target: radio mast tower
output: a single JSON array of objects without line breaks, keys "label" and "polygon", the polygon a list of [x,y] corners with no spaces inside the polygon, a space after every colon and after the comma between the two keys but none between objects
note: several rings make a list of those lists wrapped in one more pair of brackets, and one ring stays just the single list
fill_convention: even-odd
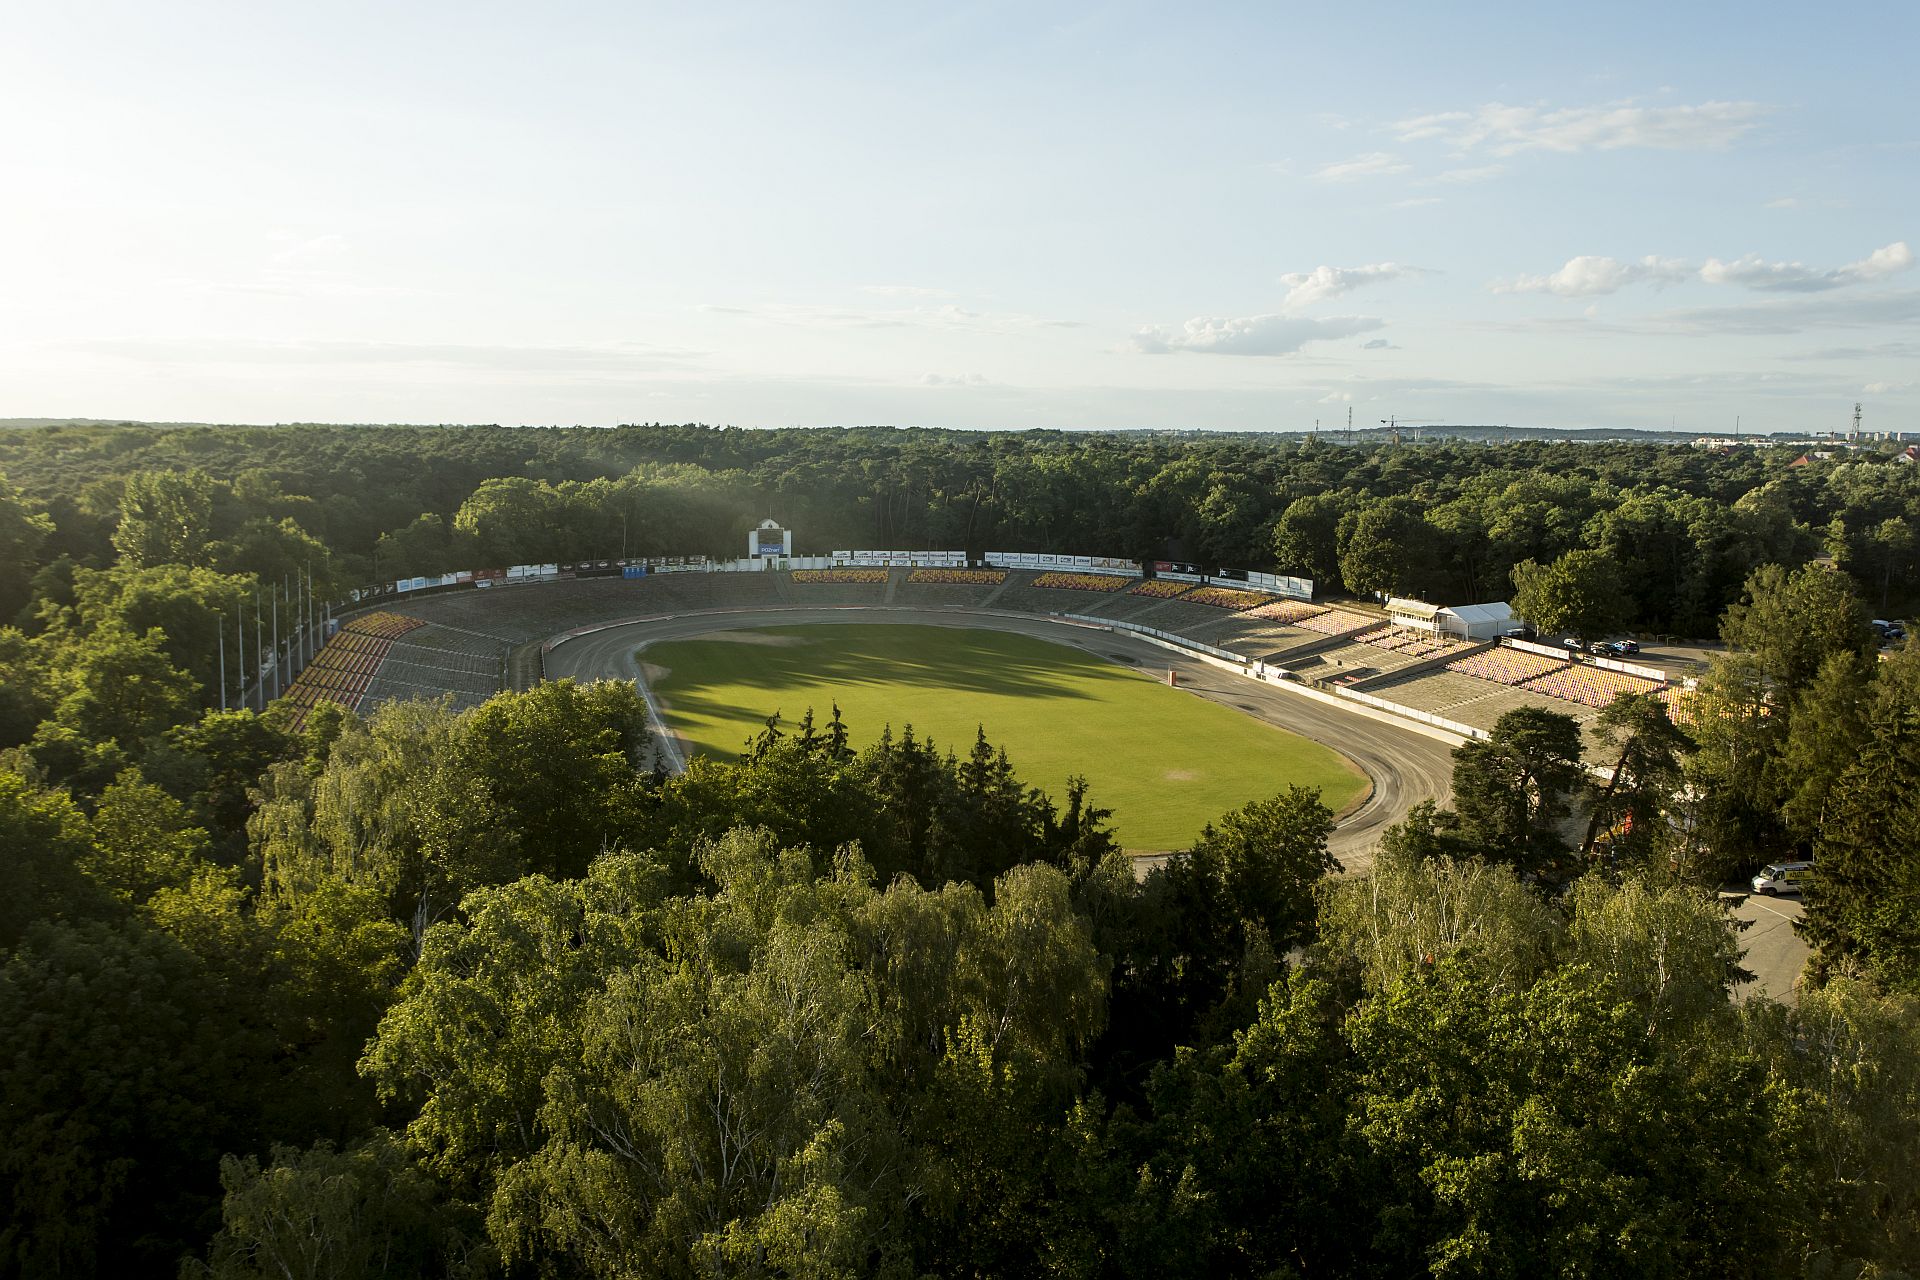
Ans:
[{"label": "radio mast tower", "polygon": [[1859,401],[1854,406],[1849,437],[1849,442],[1857,444],[1860,436],[1862,413],[1862,405]]}]

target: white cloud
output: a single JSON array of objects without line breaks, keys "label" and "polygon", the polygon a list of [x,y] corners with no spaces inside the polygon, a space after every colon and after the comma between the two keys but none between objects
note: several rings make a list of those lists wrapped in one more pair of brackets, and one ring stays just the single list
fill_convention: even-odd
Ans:
[{"label": "white cloud", "polygon": [[1362,350],[1398,350],[1402,349],[1385,338],[1374,338],[1360,345]]},{"label": "white cloud", "polygon": [[1729,262],[1711,258],[1700,270],[1700,279],[1711,284],[1732,284],[1768,292],[1819,292],[1877,280],[1908,269],[1914,265],[1914,254],[1905,242],[1896,242],[1875,251],[1864,259],[1832,269],[1821,270],[1795,262],[1766,262],[1755,253]]},{"label": "white cloud", "polygon": [[1283,306],[1289,310],[1296,310],[1340,296],[1366,285],[1424,273],[1422,269],[1389,262],[1345,268],[1322,265],[1307,273],[1289,273],[1281,277],[1281,282],[1289,286],[1289,291],[1283,300]]},{"label": "white cloud", "polygon": [[1585,297],[1611,294],[1630,284],[1646,282],[1661,285],[1679,283],[1692,277],[1695,268],[1682,260],[1648,256],[1635,263],[1603,256],[1582,255],[1572,259],[1550,275],[1523,275],[1508,281],[1495,282],[1492,288],[1495,293],[1526,293],[1543,292],[1565,297]]},{"label": "white cloud", "polygon": [[990,385],[988,379],[978,373],[967,373],[949,376],[929,372],[921,376],[919,380],[922,385],[933,387],[978,387]]},{"label": "white cloud", "polygon": [[1876,381],[1865,385],[1862,390],[1863,394],[1874,395],[1908,391],[1914,388],[1916,384],[1909,382],[1894,382]]},{"label": "white cloud", "polygon": [[1686,260],[1648,256],[1634,263],[1603,256],[1576,256],[1550,275],[1525,275],[1492,284],[1494,293],[1549,293],[1564,297],[1588,297],[1613,293],[1628,285],[1644,283],[1663,286],[1695,279],[1710,285],[1733,285],[1766,292],[1821,292],[1879,280],[1913,267],[1915,256],[1905,242],[1894,242],[1856,262],[1829,269],[1813,268],[1797,262],[1767,262],[1754,253],[1728,262],[1713,258],[1697,268]]},{"label": "white cloud", "polygon": [[1372,177],[1389,176],[1406,172],[1412,167],[1394,155],[1382,152],[1373,152],[1323,166],[1313,174],[1314,179],[1321,182],[1337,183]]},{"label": "white cloud", "polygon": [[1799,208],[1803,202],[1799,199],[1794,197],[1782,197],[1766,201],[1763,208],[1785,210]]},{"label": "white cloud", "polygon": [[1189,320],[1177,334],[1158,328],[1143,329],[1130,340],[1131,350],[1147,354],[1168,354],[1181,351],[1227,355],[1278,356],[1296,353],[1309,343],[1350,337],[1384,328],[1385,322],[1377,318],[1361,316],[1314,318],[1274,314],[1235,318],[1201,317]]},{"label": "white cloud", "polygon": [[1628,148],[1675,150],[1706,150],[1723,148],[1758,125],[1767,110],[1759,103],[1710,101],[1696,105],[1640,106],[1629,100],[1595,106],[1552,109],[1540,106],[1483,105],[1473,110],[1438,113],[1403,120],[1394,126],[1401,141],[1440,141],[1464,153],[1483,147],[1500,157],[1537,149],[1567,153]]},{"label": "white cloud", "polygon": [[1410,198],[1394,202],[1388,207],[1397,208],[1414,208],[1435,205],[1444,203],[1443,199],[1437,196]]}]

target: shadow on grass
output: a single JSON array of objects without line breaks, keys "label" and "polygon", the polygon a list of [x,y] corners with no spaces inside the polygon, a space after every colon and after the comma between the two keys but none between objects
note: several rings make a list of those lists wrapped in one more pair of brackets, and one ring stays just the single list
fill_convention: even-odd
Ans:
[{"label": "shadow on grass", "polygon": [[[765,691],[775,699],[812,696],[809,687],[936,689],[943,692],[1016,698],[1091,699],[1088,683],[1139,679],[1134,675],[1065,647],[1035,640],[1014,646],[945,628],[916,626],[847,628],[822,626],[765,629],[760,634],[797,639],[798,644],[758,645],[733,642],[674,642],[651,651],[671,672],[660,684],[675,706],[686,713],[724,716],[739,711],[741,689]],[[702,646],[701,670],[690,670],[676,653],[682,644]],[[1029,645],[1044,646],[1052,657],[1025,651]],[[704,691],[726,689],[724,699]],[[892,631],[915,633],[911,636],[878,634]]]}]

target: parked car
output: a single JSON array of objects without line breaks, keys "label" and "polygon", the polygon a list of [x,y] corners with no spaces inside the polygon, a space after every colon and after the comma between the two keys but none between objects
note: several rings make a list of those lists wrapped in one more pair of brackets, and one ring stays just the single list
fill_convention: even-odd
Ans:
[{"label": "parked car", "polygon": [[1574,637],[1569,637],[1561,640],[1561,645],[1572,654],[1579,654],[1585,651],[1585,647],[1579,639]]},{"label": "parked car", "polygon": [[1610,643],[1608,647],[1615,655],[1620,656],[1639,654],[1640,647],[1636,641],[1630,640],[1617,640]]},{"label": "parked car", "polygon": [[1801,893],[1806,882],[1813,873],[1814,863],[1806,860],[1771,864],[1765,867],[1751,881],[1754,891],[1769,896],[1784,892]]},{"label": "parked car", "polygon": [[1538,640],[1537,633],[1533,627],[1523,625],[1506,629],[1501,633],[1503,638],[1530,641]]}]

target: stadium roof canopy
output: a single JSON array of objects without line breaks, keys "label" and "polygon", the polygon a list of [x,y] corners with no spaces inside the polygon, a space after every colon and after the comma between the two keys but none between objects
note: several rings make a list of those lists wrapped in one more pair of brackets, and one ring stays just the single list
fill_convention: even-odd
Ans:
[{"label": "stadium roof canopy", "polygon": [[1437,606],[1416,599],[1395,597],[1389,600],[1387,606],[1390,614],[1411,616],[1429,619],[1434,618],[1440,611]]}]

